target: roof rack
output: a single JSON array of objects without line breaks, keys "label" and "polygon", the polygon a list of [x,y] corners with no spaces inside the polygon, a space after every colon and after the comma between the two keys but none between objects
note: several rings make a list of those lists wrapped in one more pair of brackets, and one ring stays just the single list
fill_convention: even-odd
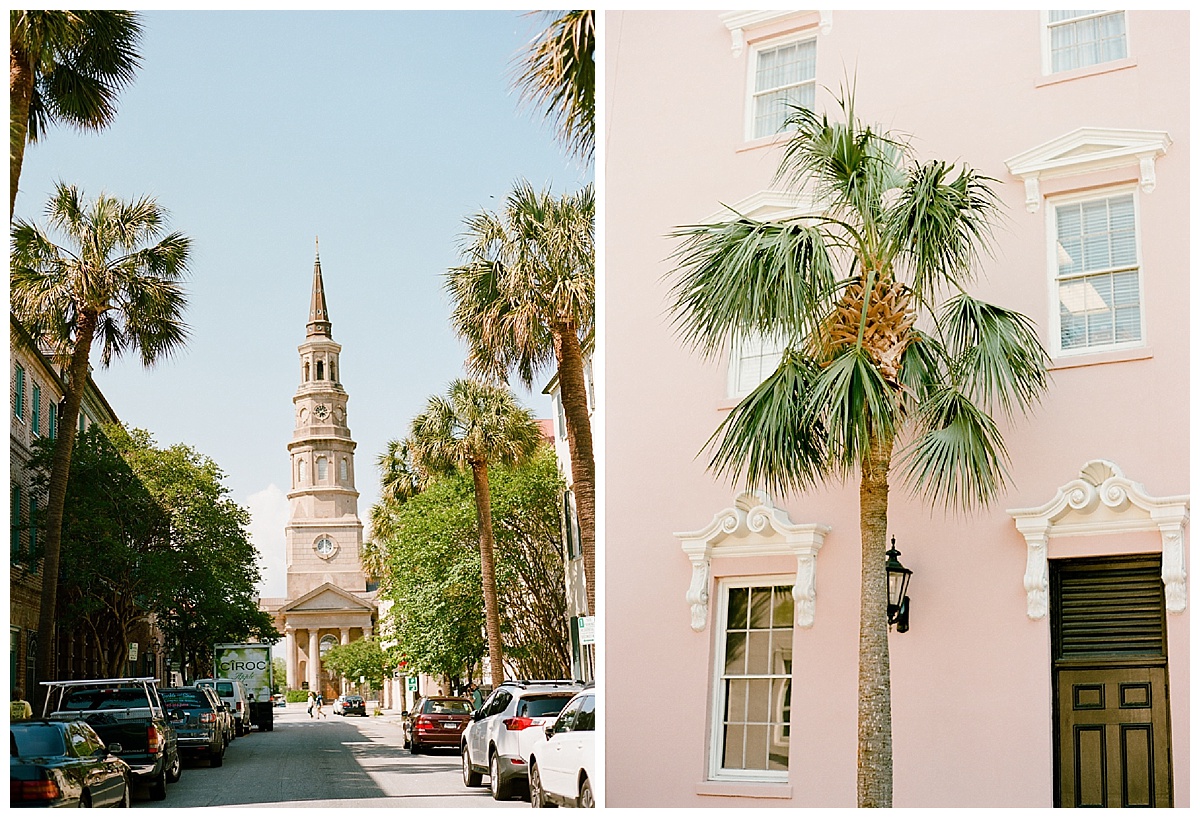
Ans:
[{"label": "roof rack", "polygon": [[500,686],[514,686],[523,688],[533,685],[547,685],[551,686],[572,685],[581,685],[584,683],[580,680],[565,679],[539,680],[522,679],[518,680],[505,680]]},{"label": "roof rack", "polygon": [[111,678],[87,680],[69,680],[47,681],[40,682],[40,684],[48,686],[85,685],[93,685],[121,683],[133,683],[156,682],[160,681],[155,677],[127,677],[125,678]]}]

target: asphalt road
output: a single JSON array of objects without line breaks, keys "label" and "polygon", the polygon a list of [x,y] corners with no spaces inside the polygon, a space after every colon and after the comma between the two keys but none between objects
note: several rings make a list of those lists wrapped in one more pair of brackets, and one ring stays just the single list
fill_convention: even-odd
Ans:
[{"label": "asphalt road", "polygon": [[449,749],[413,756],[403,745],[399,721],[390,717],[332,716],[319,720],[310,719],[299,703],[275,710],[274,731],[263,733],[254,731],[237,739],[228,747],[223,766],[212,770],[206,761],[185,761],[181,781],[169,785],[166,801],[150,801],[144,788],[134,790],[134,808],[247,806],[268,807],[498,807],[529,808],[524,801],[495,802],[484,787],[467,789],[462,782],[458,752]]}]

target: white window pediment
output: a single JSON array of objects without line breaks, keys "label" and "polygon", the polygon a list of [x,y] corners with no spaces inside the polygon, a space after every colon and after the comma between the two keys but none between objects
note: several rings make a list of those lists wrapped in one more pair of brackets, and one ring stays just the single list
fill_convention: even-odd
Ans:
[{"label": "white window pediment", "polygon": [[756,30],[788,20],[814,14],[818,15],[818,29],[823,34],[828,34],[832,27],[832,11],[762,10],[760,11],[733,11],[722,14],[720,18],[730,32],[732,56],[736,58],[743,52],[747,39],[747,34],[753,35]]},{"label": "white window pediment", "polygon": [[721,210],[711,215],[706,220],[707,224],[729,220],[733,214],[762,222],[780,221],[800,216],[809,215],[817,211],[813,201],[807,194],[781,190],[763,189],[731,204],[724,204]]},{"label": "white window pediment", "polygon": [[1155,160],[1164,154],[1173,141],[1165,131],[1090,128],[1085,126],[1008,159],[1005,163],[1010,173],[1025,183],[1027,212],[1037,212],[1041,202],[1039,180],[1074,175],[1137,165],[1139,169],[1139,184],[1144,193],[1151,193],[1156,185]]},{"label": "white window pediment", "polygon": [[1141,531],[1159,531],[1162,539],[1162,569],[1167,611],[1175,615],[1186,610],[1186,565],[1183,532],[1189,517],[1189,498],[1185,496],[1152,497],[1141,484],[1128,479],[1114,463],[1104,460],[1094,460],[1085,465],[1078,478],[1060,487],[1050,501],[1039,507],[1007,510],[1027,542],[1027,559],[1024,583],[1027,593],[1027,613],[1030,619],[1041,619],[1047,615],[1049,539],[1056,536],[1089,535]]},{"label": "white window pediment", "polygon": [[691,627],[696,633],[704,630],[708,619],[710,574],[710,561],[717,557],[795,556],[797,563],[797,573],[792,593],[795,603],[796,627],[812,628],[815,615],[815,559],[831,527],[820,524],[793,524],[785,511],[776,507],[766,493],[745,491],[737,495],[732,506],[717,513],[705,528],[691,532],[678,532],[673,535],[681,541],[682,549],[692,563],[692,579],[686,597],[691,609]]}]

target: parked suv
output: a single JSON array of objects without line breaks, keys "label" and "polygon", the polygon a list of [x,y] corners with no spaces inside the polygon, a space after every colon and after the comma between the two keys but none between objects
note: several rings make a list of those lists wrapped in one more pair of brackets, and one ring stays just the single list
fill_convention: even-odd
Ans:
[{"label": "parked suv", "polygon": [[207,758],[211,767],[221,767],[227,742],[224,727],[223,703],[212,698],[209,690],[197,687],[165,688],[159,690],[171,722],[176,731],[179,751],[187,756]]},{"label": "parked suv", "polygon": [[492,797],[497,800],[509,800],[516,788],[526,789],[528,754],[536,738],[543,735],[543,728],[554,719],[575,693],[582,689],[582,682],[570,680],[523,680],[503,682],[472,715],[472,721],[464,732],[461,747],[464,784],[469,787],[480,786],[483,774],[489,776]]},{"label": "parked suv", "polygon": [[245,688],[240,681],[227,679],[197,679],[194,686],[212,688],[223,701],[229,704],[235,727],[235,736],[240,736],[249,732],[252,725],[249,702]]},{"label": "parked suv", "polygon": [[594,789],[596,690],[590,682],[583,690],[570,700],[552,724],[545,727],[545,735],[534,742],[529,755],[529,787],[531,806],[538,807],[556,805],[586,807],[595,807]]}]

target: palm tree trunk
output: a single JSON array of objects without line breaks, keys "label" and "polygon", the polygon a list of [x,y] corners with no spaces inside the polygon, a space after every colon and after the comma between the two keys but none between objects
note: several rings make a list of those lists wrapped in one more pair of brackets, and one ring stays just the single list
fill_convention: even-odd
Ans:
[{"label": "palm tree trunk", "polygon": [[572,323],[554,323],[552,328],[560,391],[564,412],[568,445],[571,460],[572,484],[580,531],[580,543],[584,564],[587,605],[587,614],[596,614],[595,589],[595,465],[582,353],[576,325]]},{"label": "palm tree trunk", "polygon": [[[55,680],[56,637],[55,632],[63,521],[70,466],[88,372],[91,345],[97,322],[97,314],[90,312],[80,314],[75,344],[69,364],[63,412],[58,428],[58,435],[53,454],[46,512],[46,532],[43,562],[43,583],[38,626],[38,644],[35,671],[38,682]],[[44,688],[38,691],[39,705],[44,696]]]},{"label": "palm tree trunk", "polygon": [[892,743],[890,693],[890,665],[888,645],[886,555],[888,484],[892,442],[872,435],[870,454],[862,461],[862,478],[860,486],[860,527],[862,542],[862,559],[860,623],[857,802],[859,807],[892,807]]},{"label": "palm tree trunk", "polygon": [[485,623],[493,688],[498,688],[504,680],[503,655],[501,643],[500,626],[494,555],[494,544],[487,462],[476,461],[471,463],[480,539],[481,570],[485,613]]},{"label": "palm tree trunk", "polygon": [[27,137],[29,112],[34,85],[34,75],[27,55],[14,41],[10,43],[10,223],[13,215]]}]

